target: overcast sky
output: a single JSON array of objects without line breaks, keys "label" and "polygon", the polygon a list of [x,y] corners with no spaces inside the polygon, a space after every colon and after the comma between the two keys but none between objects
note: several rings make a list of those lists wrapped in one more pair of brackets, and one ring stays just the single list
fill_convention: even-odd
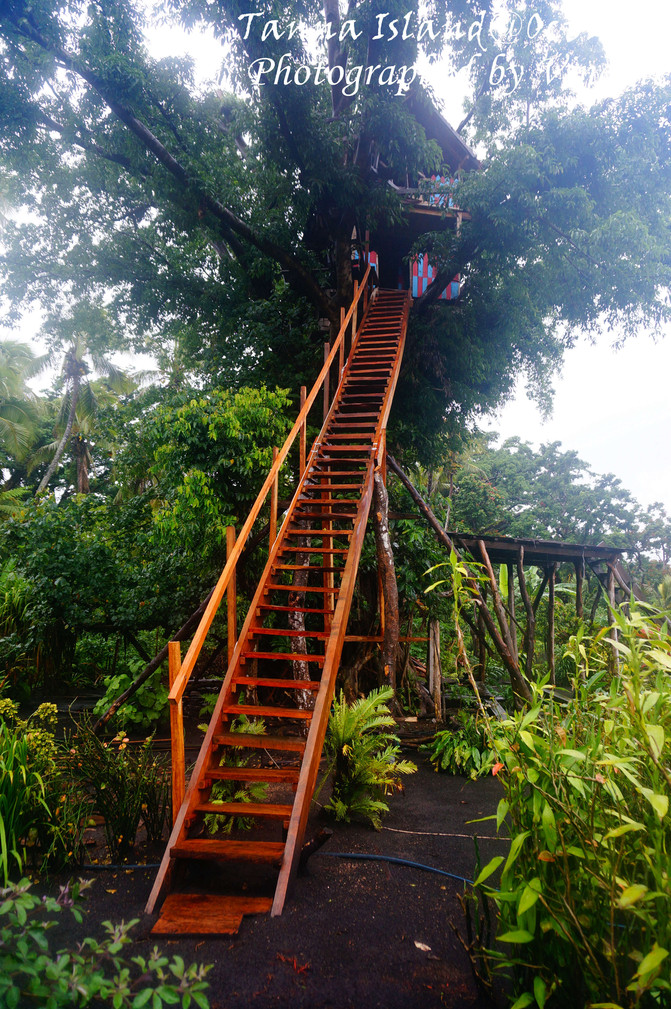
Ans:
[{"label": "overcast sky", "polygon": [[[593,345],[587,336],[566,355],[562,374],[556,379],[553,415],[544,423],[520,383],[513,400],[486,426],[506,437],[517,435],[535,444],[559,440],[565,448],[575,450],[597,473],[614,472],[643,505],[662,500],[671,510],[671,470],[669,444],[671,425],[671,335],[656,344],[644,330],[639,337],[615,352],[609,339],[600,338]],[[623,0],[564,0],[565,11],[574,32],[587,31],[601,38],[610,66],[591,94],[584,96],[587,103],[618,93],[641,77],[670,72],[671,0],[639,0],[633,5]],[[217,42],[204,36],[188,44],[177,29],[153,37],[156,56],[190,51],[197,57],[202,78],[215,77],[222,52]],[[444,96],[449,117],[456,123],[460,111],[453,88]],[[35,319],[27,319],[23,338],[29,340],[36,327]],[[146,367],[146,361],[135,361],[137,368]]]},{"label": "overcast sky", "polygon": [[[561,441],[565,449],[575,450],[597,473],[613,472],[644,506],[659,500],[671,511],[671,453],[669,437],[671,430],[671,331],[656,344],[645,331],[616,351],[611,347],[612,339],[599,338],[594,346],[587,338],[566,354],[562,373],[555,382],[553,417],[544,423],[520,383],[515,397],[488,426],[504,437],[517,435],[533,443]],[[667,0],[639,0],[633,5],[622,0],[563,0],[566,13],[575,31],[587,31],[600,37],[610,66],[594,90],[594,100],[617,94],[642,77],[671,72],[671,2]]]}]

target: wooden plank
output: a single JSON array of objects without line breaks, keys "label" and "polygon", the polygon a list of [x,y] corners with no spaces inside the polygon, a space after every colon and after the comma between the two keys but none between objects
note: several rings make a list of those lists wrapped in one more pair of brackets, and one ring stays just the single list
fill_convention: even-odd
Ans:
[{"label": "wooden plank", "polygon": [[173,847],[170,852],[172,858],[207,859],[225,861],[243,861],[261,864],[265,863],[276,864],[281,860],[284,849],[284,844],[280,842],[239,841],[202,838],[193,838],[185,841]]},{"label": "wooden plank", "polygon": [[241,653],[244,658],[292,661],[308,661],[323,664],[325,656],[306,653],[297,653],[265,652],[251,650]]},{"label": "wooden plank", "polygon": [[266,898],[241,898],[212,895],[175,893],[168,896],[163,906],[161,916],[152,929],[152,934],[207,935],[232,935],[238,932],[244,914],[255,914],[267,912],[272,902]]},{"label": "wooden plank", "polygon": [[213,737],[214,744],[220,746],[224,745],[242,748],[261,748],[269,750],[286,750],[302,752],[306,744],[305,740],[292,737],[275,737],[264,734],[220,732]]},{"label": "wooden plank", "polygon": [[271,717],[293,719],[291,718],[309,720],[312,716],[312,711],[303,709],[282,707],[267,705],[252,705],[232,703],[228,705],[224,705],[223,712],[229,714],[244,714],[249,716],[262,718]]},{"label": "wooden plank", "polygon": [[203,783],[215,780],[250,781],[256,781],[282,783],[292,783],[298,780],[299,772],[299,767],[246,767],[226,767],[214,768],[207,772],[206,776],[203,780]]},{"label": "wooden plank", "polygon": [[287,804],[260,803],[246,802],[212,802],[210,803],[199,803],[194,808],[199,812],[210,814],[255,817],[270,819],[285,819],[291,814],[292,806]]},{"label": "wooden plank", "polygon": [[295,689],[317,691],[320,685],[320,681],[314,680],[305,680],[265,677],[253,677],[239,676],[235,678],[234,683],[239,685],[262,686],[271,688],[288,690]]}]

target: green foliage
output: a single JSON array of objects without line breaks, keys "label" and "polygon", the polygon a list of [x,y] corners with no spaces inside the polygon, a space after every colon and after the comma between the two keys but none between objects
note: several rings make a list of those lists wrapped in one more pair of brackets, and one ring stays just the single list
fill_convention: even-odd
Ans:
[{"label": "green foliage", "polygon": [[63,771],[62,754],[53,736],[56,706],[48,703],[42,704],[27,721],[17,718],[18,705],[4,697],[0,702],[0,872],[6,886],[13,871],[23,872],[28,864],[44,869],[77,861],[81,854],[82,836],[88,813],[88,802]]},{"label": "green foliage", "polygon": [[332,707],[325,743],[327,770],[321,785],[333,773],[331,796],[323,808],[339,820],[349,821],[354,815],[368,819],[377,830],[381,825],[381,816],[390,809],[382,797],[402,788],[401,775],[412,773],[418,768],[411,761],[399,759],[400,749],[398,737],[390,730],[395,724],[387,705],[393,696],[392,688],[380,688],[374,690],[366,697],[347,705],[342,691]]},{"label": "green foliage", "polygon": [[[263,803],[267,797],[267,785],[263,782],[237,782],[230,780],[214,781],[209,802],[216,803],[233,802],[240,803]],[[207,814],[204,818],[205,829],[211,834],[229,834],[234,830],[250,830],[256,821],[253,817],[230,816],[218,814]],[[263,719],[250,719],[243,714],[234,718],[229,725],[229,731],[237,733],[263,734],[267,731]],[[246,767],[250,760],[249,750],[243,747],[229,747],[221,757],[220,766],[231,767]],[[217,695],[204,695],[205,703],[201,712],[206,710],[211,713]],[[207,726],[201,725],[201,729],[206,732]]]},{"label": "green foliage", "polygon": [[[137,729],[150,729],[167,716],[168,708],[168,688],[160,666],[138,689],[133,696],[126,701],[114,716],[115,724],[128,730],[131,726]],[[132,659],[128,664],[128,673],[118,672],[103,679],[105,693],[95,704],[93,712],[96,717],[101,716],[110,706],[131,684],[146,665],[144,658]]]},{"label": "green foliage", "polygon": [[51,950],[48,932],[56,926],[63,910],[68,909],[77,922],[82,922],[80,895],[91,882],[80,882],[62,887],[58,897],[39,897],[32,891],[30,882],[25,879],[0,891],[0,1005],[12,1009],[28,1005],[40,1005],[48,1009],[95,1004],[113,1009],[141,1009],[144,1005],[156,1009],[166,1005],[178,1004],[185,1009],[192,1005],[204,1009],[208,1007],[206,975],[210,967],[185,964],[181,957],[176,956],[171,960],[154,948],[148,957],[126,955],[133,941],[131,930],[138,919],[117,925],[104,921],[105,939],[87,938],[74,949]]},{"label": "green foliage", "polygon": [[496,759],[496,751],[490,746],[489,729],[475,714],[461,711],[458,716],[457,727],[439,731],[432,742],[425,747],[436,770],[454,774],[463,774],[474,780],[490,771]]},{"label": "green foliage", "polygon": [[[671,842],[669,803],[671,796],[671,640],[657,620],[636,609],[629,618],[617,615],[619,671],[608,685],[604,668],[603,633],[592,643],[580,633],[573,639],[570,651],[576,665],[575,702],[564,709],[543,700],[539,690],[531,707],[504,724],[496,740],[505,795],[498,806],[497,825],[507,824],[512,839],[508,855],[495,857],[482,871],[475,882],[499,907],[498,950],[487,954],[490,964],[511,973],[517,1006],[571,1005],[610,1006],[626,1009],[667,1005],[671,994],[667,961],[671,948],[671,884],[668,871],[668,855]],[[485,883],[500,868],[499,890]]]},{"label": "green foliage", "polygon": [[144,823],[149,840],[160,840],[167,819],[170,796],[170,776],[168,768],[153,754],[150,737],[139,747],[130,747],[128,738],[122,733],[109,742],[99,739],[85,723],[67,740],[67,768],[72,777],[91,797],[93,811],[104,817],[105,834],[110,855],[113,861],[125,859],[132,850],[140,820]]}]

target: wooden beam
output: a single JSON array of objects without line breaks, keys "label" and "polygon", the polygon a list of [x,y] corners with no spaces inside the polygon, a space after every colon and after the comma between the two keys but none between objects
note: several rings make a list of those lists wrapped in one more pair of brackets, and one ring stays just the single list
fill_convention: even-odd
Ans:
[{"label": "wooden beam", "polygon": [[[234,651],[237,638],[237,625],[236,572],[234,571],[227,588],[227,653],[228,663],[230,664]],[[227,526],[226,531],[227,562],[230,557],[235,547],[236,538],[234,526]]]}]

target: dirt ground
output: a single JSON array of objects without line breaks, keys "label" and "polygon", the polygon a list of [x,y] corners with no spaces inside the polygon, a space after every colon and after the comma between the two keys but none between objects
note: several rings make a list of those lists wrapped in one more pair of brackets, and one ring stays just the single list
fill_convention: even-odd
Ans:
[{"label": "dirt ground", "polygon": [[[415,750],[409,755],[419,764],[419,771],[406,779],[405,792],[390,798],[390,811],[379,833],[362,824],[336,825],[329,843],[313,856],[299,877],[281,918],[245,917],[238,936],[217,938],[192,937],[174,940],[149,934],[154,920],[143,913],[156,869],[82,871],[82,876],[95,879],[87,895],[85,918],[81,927],[65,919],[58,929],[58,944],[65,945],[88,935],[102,935],[101,922],[139,918],[132,952],[141,954],[156,945],[167,954],[214,965],[209,975],[211,1009],[439,1009],[488,1009],[492,1003],[476,991],[468,960],[451,926],[463,931],[463,916],[457,897],[464,884],[458,879],[391,862],[333,857],[334,853],[360,853],[409,859],[472,880],[475,866],[474,834],[478,835],[483,862],[504,849],[505,842],[496,838],[493,822],[468,823],[494,812],[500,795],[499,782],[491,777],[475,782],[436,773],[428,762]],[[326,822],[316,809],[307,836]]]}]

